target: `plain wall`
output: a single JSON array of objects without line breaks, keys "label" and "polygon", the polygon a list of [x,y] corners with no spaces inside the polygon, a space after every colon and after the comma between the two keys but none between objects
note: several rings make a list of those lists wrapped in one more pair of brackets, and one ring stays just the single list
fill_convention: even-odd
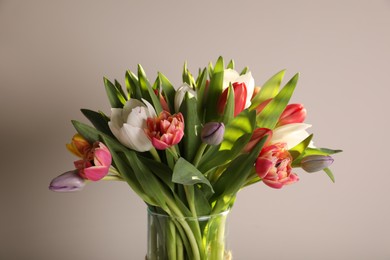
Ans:
[{"label": "plain wall", "polygon": [[0,1],[0,158],[1,162],[0,201],[0,259],[23,260],[68,260],[143,259],[146,252],[146,207],[125,183],[104,182],[88,185],[81,193],[59,194],[48,191],[49,180],[73,167],[74,157],[64,148],[75,132],[70,121],[74,119],[87,122],[78,109],[85,108],[110,112],[103,84],[103,76],[123,82],[126,69],[135,70],[138,63],[142,64],[151,81],[160,70],[175,84],[180,84],[182,67],[185,60],[193,73],[220,55],[235,60],[238,70],[248,65],[258,86],[281,69],[287,69],[285,82],[297,72],[302,74],[292,101],[303,103],[308,111],[307,122],[311,124],[316,146],[343,149],[343,153],[336,155],[332,169],[337,180],[334,185],[324,173],[307,174],[299,170],[300,182],[276,191],[260,183],[241,192],[229,220],[229,241],[235,260],[364,259],[390,259],[390,211],[389,132],[390,1],[116,1]]}]

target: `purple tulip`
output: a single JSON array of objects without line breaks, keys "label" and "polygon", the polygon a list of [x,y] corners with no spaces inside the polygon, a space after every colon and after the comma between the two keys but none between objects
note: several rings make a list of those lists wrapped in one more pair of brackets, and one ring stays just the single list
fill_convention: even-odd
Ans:
[{"label": "purple tulip", "polygon": [[77,170],[73,170],[64,173],[58,176],[51,181],[49,188],[51,191],[60,192],[70,192],[82,190],[85,185],[85,180],[81,177],[78,175]]},{"label": "purple tulip", "polygon": [[204,126],[202,130],[201,137],[202,141],[207,144],[212,145],[217,145],[221,143],[223,139],[225,130],[225,125],[221,122],[209,122],[204,125]]},{"label": "purple tulip", "polygon": [[331,156],[319,155],[311,155],[304,157],[301,161],[301,166],[305,171],[310,173],[319,171],[324,169],[332,164],[334,160]]}]

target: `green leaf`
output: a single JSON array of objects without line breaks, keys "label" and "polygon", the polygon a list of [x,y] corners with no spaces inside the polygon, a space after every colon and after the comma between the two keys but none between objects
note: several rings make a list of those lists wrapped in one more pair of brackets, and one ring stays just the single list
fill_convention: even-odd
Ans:
[{"label": "green leaf", "polygon": [[149,89],[151,89],[152,88],[150,83],[147,78],[144,70],[140,64],[138,66],[138,79],[141,92],[143,98],[149,102],[149,103],[153,103],[152,100]]},{"label": "green leaf", "polygon": [[172,170],[165,164],[152,159],[146,158],[140,156],[139,158],[142,162],[144,165],[148,165],[149,168],[154,174],[156,176],[161,180],[173,191],[174,189],[174,183],[171,181],[172,177]]},{"label": "green leaf", "polygon": [[108,117],[103,114],[103,112],[96,112],[91,110],[85,109],[81,109],[81,111],[86,118],[91,122],[96,129],[104,133],[113,137],[113,136],[110,129],[108,125],[109,119]]},{"label": "green leaf", "polygon": [[217,204],[213,212],[219,212],[220,208],[225,209],[231,202],[234,198],[238,192],[245,184],[247,180],[249,175],[251,174],[251,170],[254,166],[255,161],[259,154],[267,138],[268,137],[263,137],[255,147],[249,154],[242,154],[232,161],[214,185],[215,193],[210,201],[217,201]]},{"label": "green leaf", "polygon": [[278,121],[281,114],[284,110],[288,103],[293,93],[299,78],[299,74],[296,74],[271,101],[257,116],[257,123],[258,127],[268,128],[270,129],[274,129]]},{"label": "green leaf", "polygon": [[103,140],[105,144],[109,149],[111,153],[115,167],[117,168],[121,175],[136,194],[148,204],[157,206],[157,203],[154,198],[146,194],[146,193],[140,184],[133,170],[127,162],[127,159],[123,155],[124,146],[122,146],[114,140],[106,136],[102,136]]},{"label": "green leaf", "polygon": [[187,63],[186,61],[183,67],[183,71],[182,76],[183,83],[187,83],[192,89],[195,85],[195,81],[192,75],[188,69],[187,67]]},{"label": "green leaf", "polygon": [[301,142],[289,150],[290,155],[292,156],[293,160],[297,159],[306,149],[310,143],[313,137],[313,134],[311,134]]},{"label": "green leaf", "polygon": [[166,201],[165,200],[168,193],[165,188],[148,167],[140,160],[135,152],[131,150],[125,152],[126,159],[127,158],[130,165],[134,172],[136,177],[140,184],[143,189],[148,196],[155,199],[157,203],[157,205],[166,211],[167,209]]},{"label": "green leaf", "polygon": [[207,69],[204,69],[200,75],[197,80],[197,85],[196,83],[197,89],[197,94],[198,106],[197,104],[198,110],[198,115],[201,122],[204,122],[205,114],[205,110],[207,98],[206,88],[207,82],[208,73],[207,75]]},{"label": "green leaf", "polygon": [[230,83],[228,90],[227,100],[223,114],[222,122],[226,125],[234,118],[234,111],[235,107],[234,98],[234,90],[231,84]]},{"label": "green leaf", "polygon": [[90,126],[75,120],[73,120],[71,121],[77,132],[85,138],[89,143],[93,143],[96,141],[100,140],[100,132],[94,128]]},{"label": "green leaf", "polygon": [[111,83],[108,79],[104,77],[104,82],[106,91],[110,104],[112,108],[123,108],[123,106],[126,102],[126,99],[117,88],[114,84]]},{"label": "green leaf", "polygon": [[276,96],[279,91],[280,86],[285,74],[285,70],[283,70],[277,73],[264,83],[260,90],[257,94],[251,101],[251,105],[249,109],[251,110],[256,109],[258,105],[267,100]]},{"label": "green leaf", "polygon": [[220,57],[217,61],[217,62],[213,71],[213,74],[211,74],[210,84],[209,84],[207,96],[204,105],[205,103],[206,111],[206,122],[215,121],[219,121],[219,116],[217,107],[219,98],[222,92],[224,75],[224,62],[222,57]]},{"label": "green leaf", "polygon": [[128,70],[125,75],[125,81],[128,92],[130,97],[140,100],[142,98],[142,94],[140,88],[137,76],[132,72]]},{"label": "green leaf", "polygon": [[230,61],[227,66],[227,69],[233,69],[234,71],[235,65],[234,60],[230,60]]},{"label": "green leaf", "polygon": [[126,101],[128,100],[126,94],[125,94],[121,85],[116,79],[114,82],[114,84],[115,86],[120,93],[121,97],[124,97],[122,98]]},{"label": "green leaf", "polygon": [[218,146],[213,146],[205,153],[200,161],[199,166],[199,170],[205,173],[216,167],[222,165],[235,158],[242,150],[249,141],[252,135],[255,125],[256,115],[255,111],[245,110],[231,120],[231,122],[225,126],[224,141]]},{"label": "green leaf", "polygon": [[173,170],[172,181],[175,183],[186,185],[193,185],[198,183],[202,183],[207,185],[212,190],[214,189],[208,180],[194,165],[188,162],[188,161],[181,157],[177,161]]},{"label": "green leaf", "polygon": [[333,174],[331,170],[329,169],[331,168],[325,168],[322,170],[326,173],[333,183],[335,183],[335,179]]},{"label": "green leaf", "polygon": [[160,78],[160,83],[168,105],[170,109],[170,111],[175,111],[174,108],[174,101],[176,92],[173,86],[166,76],[159,72],[158,75],[159,80]]},{"label": "green leaf", "polygon": [[148,85],[148,89],[149,95],[151,99],[154,108],[155,108],[157,115],[158,115],[163,111],[159,98],[155,93],[153,89],[150,85]]},{"label": "green leaf", "polygon": [[307,147],[303,153],[297,158],[292,162],[292,167],[300,167],[301,161],[302,158],[311,155],[323,155],[325,156],[342,152],[342,150],[336,150],[325,148],[319,148]]},{"label": "green leaf", "polygon": [[249,69],[250,68],[246,67],[241,71],[240,75],[242,75],[246,74],[249,70]]},{"label": "green leaf", "polygon": [[185,123],[184,133],[184,137],[180,143],[181,147],[181,153],[184,158],[189,161],[192,162],[201,143],[201,123],[197,114],[197,101],[195,97],[191,97],[187,92],[180,107],[180,111],[183,115]]}]

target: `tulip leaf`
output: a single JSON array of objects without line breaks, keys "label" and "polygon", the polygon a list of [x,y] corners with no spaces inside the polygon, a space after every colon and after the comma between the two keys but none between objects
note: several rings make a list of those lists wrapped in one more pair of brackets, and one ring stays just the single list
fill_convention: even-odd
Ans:
[{"label": "tulip leaf", "polygon": [[71,121],[77,132],[85,138],[88,142],[92,144],[93,143],[96,141],[100,140],[100,132],[94,128],[90,126],[75,120],[73,120]]},{"label": "tulip leaf", "polygon": [[222,120],[225,125],[227,125],[234,117],[234,111],[235,107],[234,98],[234,90],[231,84],[229,84],[228,92],[227,97],[226,103],[223,114],[223,118]]},{"label": "tulip leaf", "polygon": [[211,201],[218,201],[214,209],[216,213],[217,212],[222,209],[226,209],[226,208],[234,198],[239,190],[244,186],[249,176],[254,165],[255,161],[259,154],[264,144],[268,137],[263,137],[259,142],[249,154],[242,154],[235,158],[221,175],[214,185],[215,193],[211,199]]},{"label": "tulip leaf", "polygon": [[187,67],[187,63],[186,61],[183,67],[183,71],[182,76],[183,83],[187,83],[192,89],[195,85],[195,81],[192,75],[188,69]]},{"label": "tulip leaf", "polygon": [[113,136],[110,129],[108,125],[109,119],[108,117],[103,114],[103,112],[97,112],[87,109],[81,109],[81,111],[86,118],[91,122],[96,129],[104,133],[113,137]]},{"label": "tulip leaf", "polygon": [[116,149],[121,146],[115,141],[110,138],[103,136],[103,140],[106,145],[109,149],[111,153],[115,167],[117,168],[121,175],[132,189],[133,189],[135,193],[141,197],[147,204],[152,205],[156,205],[157,207],[157,203],[153,197],[147,195],[142,187],[138,181],[135,174],[133,170],[127,162],[126,158],[124,158],[123,154],[122,149]]},{"label": "tulip leaf", "polygon": [[227,66],[227,69],[233,69],[234,71],[235,65],[234,60],[230,60],[230,61]]},{"label": "tulip leaf", "polygon": [[157,115],[158,115],[163,111],[158,95],[160,94],[156,94],[150,85],[148,85],[148,87],[149,97],[150,97],[154,108],[155,108]]},{"label": "tulip leaf", "polygon": [[197,114],[197,101],[195,97],[190,97],[189,93],[187,92],[180,107],[180,111],[183,115],[185,124],[184,133],[184,137],[180,143],[181,147],[181,153],[183,157],[187,160],[192,162],[201,143],[201,138],[200,140],[201,132],[201,123]]},{"label": "tulip leaf", "polygon": [[220,116],[218,113],[218,101],[222,92],[224,75],[224,63],[222,57],[218,59],[212,74],[210,76],[210,83],[207,91],[207,95],[206,99],[204,103],[206,108],[206,122],[214,121],[218,121],[218,119]]},{"label": "tulip leaf", "polygon": [[249,70],[249,68],[247,67],[243,67],[245,68],[241,71],[240,75],[242,75],[246,74]]},{"label": "tulip leaf", "polygon": [[192,164],[183,158],[179,158],[174,167],[173,172],[172,178],[172,182],[185,185],[193,185],[199,183],[201,183],[206,184],[213,192],[213,188],[208,179]]},{"label": "tulip leaf", "polygon": [[285,70],[283,70],[277,73],[264,83],[260,90],[256,95],[251,101],[250,111],[251,110],[256,109],[258,105],[267,100],[276,96],[279,91],[280,86],[285,74]]},{"label": "tulip leaf", "polygon": [[125,75],[125,81],[127,89],[128,92],[130,97],[140,100],[142,97],[141,91],[139,85],[138,79],[136,75],[132,72],[128,70]]},{"label": "tulip leaf", "polygon": [[302,155],[310,143],[313,137],[313,134],[311,134],[301,142],[289,150],[289,152],[293,159],[293,161],[298,158]]},{"label": "tulip leaf", "polygon": [[331,168],[325,168],[322,170],[326,173],[333,183],[335,183],[335,178],[331,170],[329,169]]},{"label": "tulip leaf", "polygon": [[230,121],[230,123],[225,126],[224,141],[218,146],[213,146],[205,153],[200,161],[199,166],[199,170],[205,173],[210,170],[223,164],[235,158],[242,150],[249,141],[252,135],[255,126],[256,116],[255,111],[244,110],[238,115]]},{"label": "tulip leaf", "polygon": [[197,80],[196,87],[197,85],[197,95],[198,105],[197,103],[198,113],[199,118],[202,122],[204,121],[205,113],[205,106],[207,98],[207,94],[206,87],[208,83],[207,82],[208,73],[207,75],[207,69],[204,69],[200,75]]},{"label": "tulip leaf", "polygon": [[120,83],[116,80],[115,79],[114,84],[115,86],[120,93],[122,97],[123,97],[125,101],[129,99],[128,98],[124,92],[122,87]]},{"label": "tulip leaf", "polygon": [[152,89],[151,85],[147,78],[144,70],[140,64],[138,64],[138,78],[140,90],[141,90],[142,98],[146,100],[150,103],[154,103],[152,101],[152,97],[150,93],[149,89]]},{"label": "tulip leaf", "polygon": [[172,181],[171,182],[172,176],[172,170],[165,164],[148,158],[144,158],[140,156],[139,159],[144,163],[142,164],[148,165],[148,166],[153,173],[161,180],[173,191],[174,189],[174,185]]},{"label": "tulip leaf", "polygon": [[112,83],[106,78],[104,76],[104,82],[106,91],[110,104],[112,108],[123,108],[123,106],[126,102],[126,99],[121,93],[116,86]]},{"label": "tulip leaf", "polygon": [[140,160],[135,152],[131,150],[126,150],[125,155],[129,164],[133,170],[138,181],[145,192],[149,196],[155,199],[158,204],[158,206],[167,211],[167,207],[166,203],[167,195],[168,194],[165,188],[162,184],[147,166]]},{"label": "tulip leaf", "polygon": [[295,74],[294,76],[283,88],[257,116],[257,123],[258,127],[265,128],[274,129],[278,121],[280,116],[284,110],[288,103],[293,93],[299,78],[299,74]]},{"label": "tulip leaf", "polygon": [[166,100],[169,107],[170,111],[175,111],[174,108],[174,104],[175,94],[176,92],[173,86],[166,76],[159,72],[158,75],[158,77],[160,81],[161,86],[165,95]]}]

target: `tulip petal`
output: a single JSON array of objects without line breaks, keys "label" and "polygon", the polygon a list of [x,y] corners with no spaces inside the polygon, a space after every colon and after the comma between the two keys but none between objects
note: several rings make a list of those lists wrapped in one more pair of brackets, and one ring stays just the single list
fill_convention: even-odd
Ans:
[{"label": "tulip petal", "polygon": [[256,172],[261,179],[263,179],[268,174],[269,170],[273,167],[274,163],[271,160],[264,158],[259,157],[256,161],[256,165],[255,166]]},{"label": "tulip petal", "polygon": [[151,142],[146,135],[144,131],[145,130],[138,127],[135,127],[128,124],[124,124],[122,130],[123,128],[123,133],[125,133],[126,139],[130,145],[128,147],[137,151],[142,152],[148,151],[152,148],[152,144]]},{"label": "tulip petal", "polygon": [[289,124],[278,127],[274,129],[272,138],[270,142],[270,143],[274,144],[275,143],[285,143],[287,144],[287,148],[290,149],[301,142],[302,141],[309,136],[308,132],[304,131],[308,128],[312,126],[311,125],[303,123],[292,123],[294,124]]},{"label": "tulip petal", "polygon": [[227,87],[228,89],[229,84],[232,83],[236,82],[236,79],[240,76],[238,72],[232,69],[225,69],[224,72],[223,85],[223,89],[224,91]]},{"label": "tulip petal", "polygon": [[109,170],[109,166],[93,166],[91,167],[90,167],[83,169],[84,176],[89,180],[93,181],[97,181],[100,180],[108,174]]}]

